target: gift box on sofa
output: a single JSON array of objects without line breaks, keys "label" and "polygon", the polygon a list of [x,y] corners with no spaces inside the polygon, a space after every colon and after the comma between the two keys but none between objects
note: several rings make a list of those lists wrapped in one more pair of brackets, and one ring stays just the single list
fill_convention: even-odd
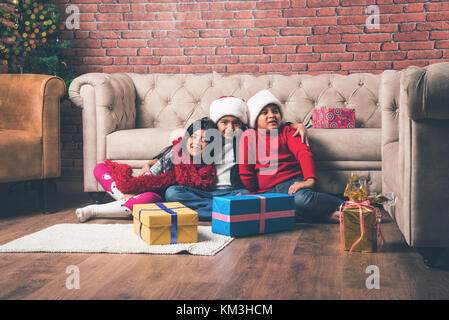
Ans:
[{"label": "gift box on sofa", "polygon": [[294,196],[286,194],[276,193],[215,197],[213,197],[212,227],[212,232],[234,237],[240,237],[264,233],[269,233],[290,230],[294,228],[295,213]]},{"label": "gift box on sofa", "polygon": [[198,213],[178,202],[156,202],[158,203],[141,204],[133,205],[134,232],[148,244],[153,245],[184,243],[197,242]]},{"label": "gift box on sofa", "polygon": [[313,128],[355,128],[355,109],[351,108],[329,108],[321,107],[323,108],[313,110],[312,117],[313,124]]},{"label": "gift box on sofa", "polygon": [[341,239],[341,245],[344,251],[355,252],[369,253],[377,251],[377,242],[379,236],[383,244],[384,241],[380,229],[381,216],[378,208],[371,206],[368,201],[360,203],[351,201],[347,201],[343,206],[341,213],[340,225]]}]

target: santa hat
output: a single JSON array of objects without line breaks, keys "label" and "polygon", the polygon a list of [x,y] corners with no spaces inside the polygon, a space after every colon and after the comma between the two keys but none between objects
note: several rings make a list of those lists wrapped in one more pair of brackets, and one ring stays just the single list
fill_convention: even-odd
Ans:
[{"label": "santa hat", "polygon": [[280,101],[268,90],[265,89],[260,91],[253,96],[249,99],[247,104],[249,113],[249,122],[248,124],[250,128],[256,128],[256,120],[258,116],[264,107],[270,104],[274,104],[278,106],[281,112],[282,105]]},{"label": "santa hat", "polygon": [[223,96],[212,102],[210,106],[209,116],[211,120],[213,120],[216,124],[223,116],[232,116],[236,117],[241,120],[243,124],[247,124],[248,119],[247,112],[247,106],[245,102],[241,99],[231,96]]}]

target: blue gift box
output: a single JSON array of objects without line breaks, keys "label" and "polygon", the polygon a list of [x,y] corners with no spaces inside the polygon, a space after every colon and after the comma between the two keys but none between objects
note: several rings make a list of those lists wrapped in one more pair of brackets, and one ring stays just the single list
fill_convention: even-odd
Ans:
[{"label": "blue gift box", "polygon": [[239,237],[264,233],[270,233],[290,230],[294,228],[295,213],[294,196],[280,193],[268,193],[264,194],[258,194],[233,196],[213,197],[212,227],[212,232],[234,237]]}]

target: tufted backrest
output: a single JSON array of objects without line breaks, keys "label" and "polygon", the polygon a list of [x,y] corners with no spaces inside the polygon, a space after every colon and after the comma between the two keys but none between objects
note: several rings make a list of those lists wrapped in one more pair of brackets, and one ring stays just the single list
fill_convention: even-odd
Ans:
[{"label": "tufted backrest", "polygon": [[358,73],[349,75],[325,74],[315,76],[307,75],[265,75],[261,76],[241,75],[224,76],[216,73],[200,75],[188,74],[141,74],[129,73],[128,76],[133,80],[136,91],[136,127],[165,128],[171,128],[186,127],[199,118],[209,115],[209,107],[212,101],[222,96],[230,95],[247,100],[254,94],[263,89],[269,89],[283,104],[283,116],[286,121],[297,122],[306,122],[311,117],[313,108],[330,107],[350,107],[355,109],[356,119],[356,127],[381,128],[381,111],[379,106],[378,97],[381,74]]}]

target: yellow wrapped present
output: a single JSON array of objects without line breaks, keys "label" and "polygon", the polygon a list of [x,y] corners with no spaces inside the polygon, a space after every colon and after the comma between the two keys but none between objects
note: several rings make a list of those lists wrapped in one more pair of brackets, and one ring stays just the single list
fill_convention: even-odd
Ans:
[{"label": "yellow wrapped present", "polygon": [[354,251],[365,253],[373,252],[377,251],[377,238],[379,237],[383,246],[384,239],[380,229],[381,217],[379,209],[370,205],[370,201],[365,201],[360,203],[352,201],[347,201],[340,207],[340,226],[341,244],[342,248],[350,254]]},{"label": "yellow wrapped present", "polygon": [[197,242],[198,213],[178,202],[159,202],[155,203],[133,205],[134,232],[149,245],[155,245]]}]

